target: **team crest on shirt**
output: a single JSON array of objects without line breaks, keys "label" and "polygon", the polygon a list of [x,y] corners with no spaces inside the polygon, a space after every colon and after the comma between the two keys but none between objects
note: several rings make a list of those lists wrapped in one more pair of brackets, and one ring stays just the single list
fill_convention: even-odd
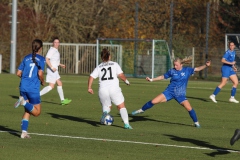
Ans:
[{"label": "team crest on shirt", "polygon": [[185,73],[183,72],[182,71],[181,76],[185,76]]}]

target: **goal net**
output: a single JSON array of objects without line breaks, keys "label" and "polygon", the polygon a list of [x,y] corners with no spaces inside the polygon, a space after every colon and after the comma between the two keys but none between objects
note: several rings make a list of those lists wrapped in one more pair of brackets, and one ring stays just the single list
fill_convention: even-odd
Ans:
[{"label": "goal net", "polygon": [[101,59],[100,54],[103,48],[107,48],[111,54],[111,60],[119,63],[125,75],[129,77],[144,77],[148,76],[151,77],[155,77],[161,75],[171,68],[171,59],[167,42],[165,40],[143,39],[120,39],[100,38],[97,39],[96,65],[101,64]]}]

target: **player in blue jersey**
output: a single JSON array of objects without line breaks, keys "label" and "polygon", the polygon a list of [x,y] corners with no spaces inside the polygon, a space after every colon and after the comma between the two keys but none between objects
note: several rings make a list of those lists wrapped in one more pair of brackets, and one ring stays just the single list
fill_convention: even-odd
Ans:
[{"label": "player in blue jersey", "polygon": [[207,61],[205,65],[194,68],[188,67],[183,67],[183,64],[188,63],[192,60],[192,57],[187,57],[183,59],[177,58],[174,61],[174,68],[171,69],[163,75],[159,76],[155,78],[151,79],[148,77],[146,77],[146,80],[151,82],[166,79],[171,78],[170,83],[167,88],[163,92],[153,99],[149,101],[140,109],[132,112],[132,116],[137,114],[142,113],[148,109],[152,108],[154,105],[160,103],[169,101],[172,99],[174,99],[180,104],[187,110],[195,125],[195,127],[200,128],[200,125],[197,118],[196,114],[194,110],[191,106],[189,102],[186,97],[186,90],[188,82],[189,77],[196,71],[200,71],[202,70],[211,64],[211,61]]},{"label": "player in blue jersey", "polygon": [[40,90],[40,84],[44,85],[44,77],[43,73],[45,65],[45,59],[43,56],[39,55],[41,52],[43,44],[41,40],[37,39],[35,39],[32,43],[32,53],[25,56],[18,68],[17,75],[17,76],[21,78],[19,89],[20,89],[20,95],[19,100],[15,103],[14,107],[16,108],[21,104],[25,109],[22,119],[21,127],[22,131],[21,138],[30,138],[30,137],[27,132],[28,128],[30,115],[36,116],[36,117],[40,115],[41,111],[41,102],[39,90]]},{"label": "player in blue jersey", "polygon": [[237,69],[235,66],[236,62],[235,60],[235,56],[236,54],[234,50],[235,46],[233,42],[229,42],[229,49],[227,50],[222,58],[221,62],[223,63],[221,70],[222,72],[222,79],[220,85],[217,86],[212,95],[210,95],[210,99],[215,103],[217,103],[216,99],[215,98],[216,96],[220,91],[226,84],[228,80],[229,77],[232,82],[233,82],[233,84],[231,92],[231,96],[229,100],[231,102],[236,103],[240,103],[233,97],[235,97],[236,91],[238,84],[238,78],[236,74]]}]

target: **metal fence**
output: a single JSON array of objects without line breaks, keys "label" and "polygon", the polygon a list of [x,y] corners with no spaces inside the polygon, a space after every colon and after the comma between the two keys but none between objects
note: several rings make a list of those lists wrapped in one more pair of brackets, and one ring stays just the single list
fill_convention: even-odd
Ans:
[{"label": "metal fence", "polygon": [[[96,58],[100,56],[97,55],[97,45],[95,44],[86,44],[66,43],[61,43],[58,49],[59,50],[61,59],[60,63],[65,64],[66,68],[62,69],[64,68],[59,67],[59,73],[70,74],[87,74],[91,73],[96,66]],[[45,57],[49,49],[52,45],[52,43],[43,43],[43,47],[42,54]],[[107,45],[102,45],[102,47],[112,47],[113,51],[117,53],[120,49],[121,46],[117,45],[114,46],[106,44]],[[119,61],[120,57],[112,57],[114,61]]]}]

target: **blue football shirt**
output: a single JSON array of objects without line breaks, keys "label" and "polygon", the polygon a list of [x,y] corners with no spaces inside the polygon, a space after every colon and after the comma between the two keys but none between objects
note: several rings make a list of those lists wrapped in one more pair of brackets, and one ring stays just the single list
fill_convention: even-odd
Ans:
[{"label": "blue football shirt", "polygon": [[[40,81],[38,77],[38,68],[32,60],[32,54],[28,54],[27,57],[26,55],[17,69],[22,71],[22,75],[19,88],[20,88],[20,91],[26,92],[37,93],[39,92],[40,86]],[[40,65],[41,69],[42,70],[44,71],[45,63],[45,58],[42,56],[38,54],[37,53],[35,59],[39,67]]]},{"label": "blue football shirt", "polygon": [[[227,50],[223,56],[224,59],[229,62],[234,62],[235,60],[235,55],[236,55],[235,51]],[[229,64],[225,64],[223,65],[227,65]],[[232,66],[231,64],[230,66]]]},{"label": "blue football shirt", "polygon": [[175,96],[179,96],[186,95],[186,90],[188,82],[189,77],[193,74],[194,74],[194,68],[188,67],[183,67],[182,70],[177,70],[173,68],[169,70],[169,71],[164,74],[164,79],[166,79],[171,78],[170,83],[166,89],[166,90],[171,92],[175,94]]}]

